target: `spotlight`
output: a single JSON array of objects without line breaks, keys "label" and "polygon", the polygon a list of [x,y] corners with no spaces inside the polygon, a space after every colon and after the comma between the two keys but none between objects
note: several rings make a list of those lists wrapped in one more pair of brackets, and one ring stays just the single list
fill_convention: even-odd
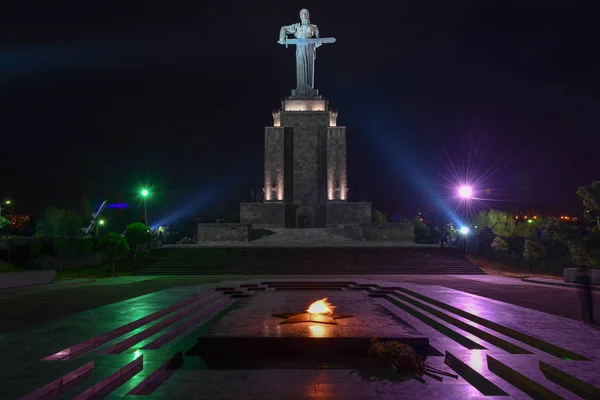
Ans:
[{"label": "spotlight", "polygon": [[462,186],[458,189],[458,193],[461,198],[466,198],[464,199],[470,198],[472,197],[473,191],[471,187],[469,186]]}]

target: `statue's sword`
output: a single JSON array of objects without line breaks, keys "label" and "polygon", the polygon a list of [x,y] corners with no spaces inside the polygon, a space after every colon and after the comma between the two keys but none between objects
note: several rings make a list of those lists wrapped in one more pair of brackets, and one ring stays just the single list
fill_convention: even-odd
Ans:
[{"label": "statue's sword", "polygon": [[333,38],[312,38],[290,39],[286,38],[285,46],[288,47],[288,44],[295,44],[324,43],[335,43],[337,39]]}]

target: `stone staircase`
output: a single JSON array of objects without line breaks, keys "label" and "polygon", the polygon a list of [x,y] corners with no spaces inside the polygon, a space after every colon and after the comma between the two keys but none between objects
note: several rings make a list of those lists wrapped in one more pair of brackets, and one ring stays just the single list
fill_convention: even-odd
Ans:
[{"label": "stone staircase", "polygon": [[[467,259],[458,250],[426,247],[403,247],[327,246],[301,247],[278,245],[271,246],[254,246],[220,248],[200,247],[178,248],[162,248],[152,252],[146,266],[138,269],[135,274],[144,275],[373,275],[396,274],[437,274],[448,275],[453,274],[480,275],[484,272]],[[277,243],[277,234],[259,240],[266,240],[270,238]],[[331,239],[326,231],[322,237]],[[351,240],[340,236],[340,241]]]},{"label": "stone staircase", "polygon": [[362,244],[363,242],[342,236],[332,232],[327,229],[296,229],[275,228],[269,230],[275,233],[271,235],[264,236],[259,239],[249,242],[249,245],[260,246],[304,246],[308,245],[315,246],[329,246],[352,245],[354,246]]}]

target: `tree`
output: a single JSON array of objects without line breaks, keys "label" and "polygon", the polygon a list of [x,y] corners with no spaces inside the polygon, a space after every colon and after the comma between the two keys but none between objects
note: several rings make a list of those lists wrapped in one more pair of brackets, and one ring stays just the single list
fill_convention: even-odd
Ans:
[{"label": "tree", "polygon": [[515,229],[514,234],[515,236],[530,237],[534,237],[536,234],[536,230],[539,231],[547,227],[548,219],[541,217],[531,218],[527,220],[518,222]]},{"label": "tree", "polygon": [[499,257],[501,253],[504,253],[508,251],[509,247],[507,242],[499,236],[496,236],[492,242],[491,244],[491,248],[496,252],[497,256],[497,263],[498,273],[500,270],[500,266]]},{"label": "tree", "polygon": [[5,226],[9,225],[10,221],[6,218],[5,217],[0,215],[0,228],[4,228]]},{"label": "tree", "polygon": [[[542,259],[545,253],[544,248],[534,241],[530,240],[525,241],[524,251],[523,255],[526,260],[533,261],[543,260]],[[543,270],[543,264],[542,267]],[[531,272],[531,267],[530,270]]]},{"label": "tree", "polygon": [[146,244],[150,241],[151,237],[150,228],[146,225],[140,222],[136,222],[127,226],[125,232],[125,237],[129,247],[133,250],[134,254],[134,258],[137,259],[137,246],[142,244]]},{"label": "tree", "polygon": [[513,217],[504,212],[496,210],[490,210],[488,211],[483,211],[478,214],[476,218],[476,225],[479,229],[488,228],[496,235],[503,237],[510,237],[515,233],[516,223]]},{"label": "tree", "polygon": [[37,225],[37,236],[50,237],[77,237],[82,235],[81,226],[82,228],[82,219],[78,216],[65,210],[52,207],[46,209],[43,217]]},{"label": "tree", "polygon": [[379,210],[375,209],[373,209],[372,212],[372,221],[375,223],[386,223],[388,222],[388,218],[386,214],[385,214]]},{"label": "tree", "polygon": [[589,217],[595,220],[597,230],[600,230],[600,181],[595,181],[589,184],[579,187],[577,191],[577,195],[581,198],[583,204],[586,210],[586,217]]},{"label": "tree", "polygon": [[130,248],[125,238],[120,235],[116,233],[108,233],[105,237],[100,240],[98,244],[98,249],[104,252],[109,258],[111,262],[112,266],[112,272],[114,277],[115,271],[115,260],[128,252]]},{"label": "tree", "polygon": [[427,240],[428,232],[428,227],[419,217],[415,217],[414,221],[415,225],[415,242],[422,242]]},{"label": "tree", "polygon": [[556,220],[548,222],[546,230],[547,235],[551,237],[554,241],[563,243],[568,245],[575,242],[579,240],[579,235],[577,227],[561,221]]},{"label": "tree", "polygon": [[547,229],[548,234],[554,241],[562,243],[568,247],[569,253],[574,264],[579,267],[597,267],[600,263],[600,232],[597,228],[586,232],[584,237],[578,227],[562,221],[553,221],[548,224]]}]

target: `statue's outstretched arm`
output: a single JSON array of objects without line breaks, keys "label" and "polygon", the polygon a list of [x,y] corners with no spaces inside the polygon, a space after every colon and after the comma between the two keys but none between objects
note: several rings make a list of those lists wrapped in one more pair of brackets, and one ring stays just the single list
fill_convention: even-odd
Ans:
[{"label": "statue's outstretched arm", "polygon": [[295,31],[295,27],[293,23],[292,25],[286,26],[281,27],[280,32],[278,43],[283,44],[285,44],[285,41],[287,34],[293,34]]}]

